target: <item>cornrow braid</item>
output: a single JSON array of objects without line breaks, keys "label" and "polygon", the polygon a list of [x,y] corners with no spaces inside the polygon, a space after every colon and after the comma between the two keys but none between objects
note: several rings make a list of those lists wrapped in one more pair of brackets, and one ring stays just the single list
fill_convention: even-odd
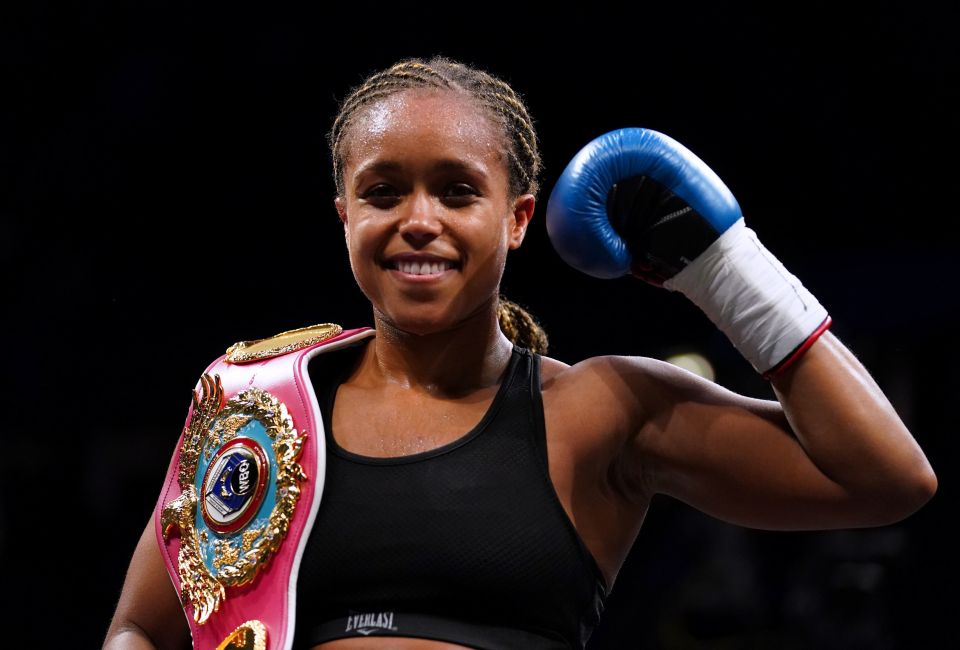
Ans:
[{"label": "cornrow braid", "polygon": [[484,81],[492,86],[490,95],[483,98],[491,109],[499,113],[513,135],[514,146],[509,152],[511,159],[511,169],[515,169],[521,177],[525,190],[536,195],[538,188],[538,177],[540,169],[540,157],[532,122],[526,107],[511,87],[500,79],[487,75],[489,79]]},{"label": "cornrow braid", "polygon": [[546,333],[535,320],[532,315],[517,304],[500,295],[497,310],[497,315],[501,330],[514,344],[540,354],[545,354],[548,350],[548,339]]},{"label": "cornrow braid", "polygon": [[332,154],[334,180],[337,194],[342,197],[345,192],[343,173],[346,156],[346,140],[351,126],[363,110],[381,100],[403,91],[424,88],[447,89],[467,94],[488,112],[493,122],[500,125],[505,138],[510,188],[511,193],[515,196],[526,193],[537,194],[542,164],[536,133],[531,116],[520,96],[504,81],[489,73],[442,56],[437,56],[427,61],[416,58],[405,59],[384,70],[372,74],[362,83],[351,91],[342,103],[327,138]]},{"label": "cornrow braid", "polygon": [[[489,73],[442,56],[436,56],[429,60],[410,58],[402,60],[384,70],[374,73],[352,90],[342,102],[327,139],[332,155],[333,173],[337,196],[345,196],[344,168],[347,156],[351,126],[362,116],[365,109],[386,98],[406,90],[423,89],[441,89],[466,94],[485,110],[493,123],[499,126],[503,135],[508,164],[509,189],[513,198],[525,194],[537,194],[542,164],[537,135],[529,112],[522,98],[509,84]],[[546,353],[548,346],[547,335],[532,316],[517,304],[500,295],[497,314],[501,330],[515,344],[541,354]]]}]

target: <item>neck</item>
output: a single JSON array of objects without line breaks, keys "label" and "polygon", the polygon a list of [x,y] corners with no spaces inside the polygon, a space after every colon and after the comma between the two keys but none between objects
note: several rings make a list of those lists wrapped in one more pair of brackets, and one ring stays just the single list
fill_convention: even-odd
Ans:
[{"label": "neck", "polygon": [[368,345],[357,374],[370,381],[388,383],[404,388],[416,388],[435,394],[452,397],[497,384],[500,380],[510,358],[513,346],[500,329],[494,300],[490,305],[448,330],[426,334],[415,334],[402,330],[375,310],[376,338]]}]

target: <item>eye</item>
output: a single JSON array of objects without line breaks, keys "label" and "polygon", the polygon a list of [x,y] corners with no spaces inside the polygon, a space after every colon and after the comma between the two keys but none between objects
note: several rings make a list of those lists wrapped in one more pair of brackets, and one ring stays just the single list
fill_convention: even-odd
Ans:
[{"label": "eye", "polygon": [[480,194],[472,185],[464,183],[453,183],[446,188],[443,196],[444,200],[462,204],[471,201]]},{"label": "eye", "polygon": [[467,194],[475,194],[476,190],[471,186],[465,183],[453,183],[448,190],[448,193],[453,194],[458,194],[462,195]]},{"label": "eye", "polygon": [[399,195],[396,189],[389,185],[381,183],[373,186],[361,193],[360,198],[372,204],[383,207],[394,203],[399,199]]}]

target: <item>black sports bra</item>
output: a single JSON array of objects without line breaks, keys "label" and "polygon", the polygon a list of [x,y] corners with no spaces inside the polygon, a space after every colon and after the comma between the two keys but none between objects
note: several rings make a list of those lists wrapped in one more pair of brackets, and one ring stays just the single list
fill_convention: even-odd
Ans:
[{"label": "black sports bra", "polygon": [[606,594],[605,579],[563,509],[549,478],[538,356],[515,347],[500,388],[485,415],[473,429],[455,441],[430,451],[402,457],[370,458],[341,449],[332,436],[330,420],[337,387],[356,362],[359,346],[315,357],[309,368],[323,412],[327,449],[327,470],[321,505],[304,554],[298,578],[295,648],[305,648],[334,639],[357,636],[402,636],[435,639],[488,650],[525,650],[583,648],[599,618]]}]

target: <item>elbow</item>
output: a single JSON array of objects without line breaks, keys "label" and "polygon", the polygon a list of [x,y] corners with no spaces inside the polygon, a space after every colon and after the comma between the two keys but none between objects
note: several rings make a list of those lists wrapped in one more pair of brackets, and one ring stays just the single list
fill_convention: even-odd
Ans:
[{"label": "elbow", "polygon": [[917,472],[909,477],[902,477],[897,483],[895,491],[889,491],[878,503],[878,525],[884,525],[896,523],[906,519],[921,509],[933,498],[938,488],[938,480],[932,468],[927,466],[924,470]]},{"label": "elbow", "polygon": [[916,492],[918,501],[916,507],[917,510],[931,500],[936,493],[938,488],[938,480],[936,475],[932,468],[928,465],[926,469],[917,480],[915,492]]}]

